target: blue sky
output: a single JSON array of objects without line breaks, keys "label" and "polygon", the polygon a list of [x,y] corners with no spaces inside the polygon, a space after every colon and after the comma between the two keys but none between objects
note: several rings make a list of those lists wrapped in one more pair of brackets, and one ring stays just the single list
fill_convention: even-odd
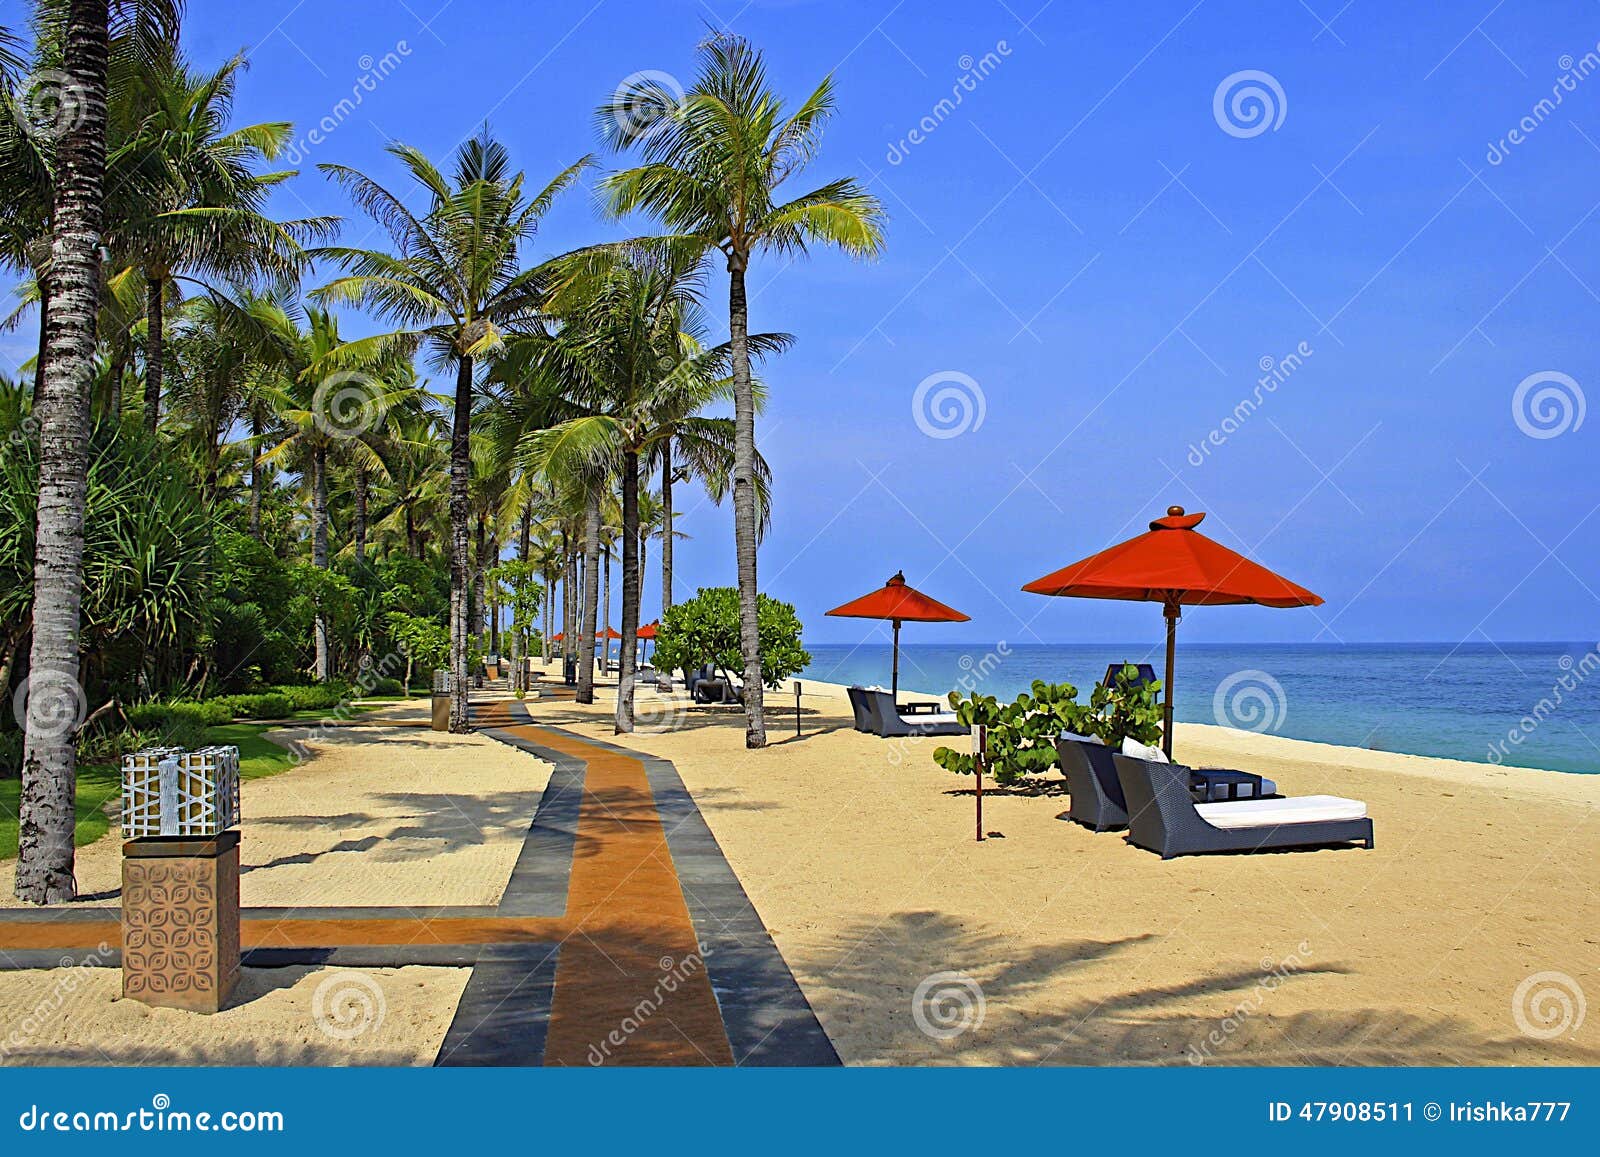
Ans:
[{"label": "blue sky", "polygon": [[[535,180],[597,148],[591,110],[628,75],[646,69],[691,81],[694,45],[709,25],[728,25],[765,47],[775,84],[797,102],[826,71],[836,72],[840,111],[801,186],[849,173],[868,180],[892,218],[883,260],[862,266],[822,252],[803,262],[761,258],[752,276],[752,326],[795,333],[795,349],[764,370],[774,396],[758,435],[777,477],[775,527],[762,552],[763,588],[796,603],[814,641],[855,641],[873,628],[821,614],[894,573],[972,614],[972,625],[920,629],[920,642],[1153,640],[1157,609],[1022,595],[1020,584],[1137,531],[1172,502],[1211,513],[1203,529],[1325,596],[1319,610],[1199,609],[1184,624],[1189,641],[1593,640],[1600,579],[1595,461],[1600,418],[1576,422],[1585,391],[1600,389],[1600,8],[1592,3],[1398,5],[1336,0],[1075,5],[1025,0],[532,4],[381,0],[331,5],[270,0],[250,5],[191,4],[186,43],[199,63],[249,51],[239,116],[316,125],[389,53],[394,67],[308,155],[280,210],[351,213],[313,164],[333,160],[392,177],[382,142],[396,137],[443,156],[487,117]],[[687,586],[732,582],[731,515],[691,499],[678,570]],[[649,227],[601,224],[587,188],[558,207],[539,244],[543,252]],[[1242,421],[1224,426],[1270,364],[1300,360]],[[975,405],[941,424],[914,405],[951,388]],[[1241,86],[1267,95],[1269,127],[1228,103]],[[710,313],[724,310],[726,277],[710,279]],[[1543,425],[1527,411],[1544,390],[1556,391]]]}]

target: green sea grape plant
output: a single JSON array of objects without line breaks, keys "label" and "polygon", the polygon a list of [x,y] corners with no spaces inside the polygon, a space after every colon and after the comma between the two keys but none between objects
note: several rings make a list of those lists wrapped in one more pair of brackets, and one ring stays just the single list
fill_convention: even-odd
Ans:
[{"label": "green sea grape plant", "polygon": [[[692,671],[707,663],[735,673],[746,669],[742,654],[739,596],[736,587],[701,588],[694,598],[668,608],[660,622],[654,661],[658,671]],[[783,680],[805,669],[812,659],[801,643],[802,627],[792,604],[761,594],[759,602],[759,646],[761,654],[761,670],[769,688],[776,688]]]},{"label": "green sea grape plant", "polygon": [[[1062,732],[1082,733],[1089,721],[1090,709],[1077,702],[1078,689],[1070,683],[1049,684],[1037,679],[1030,689],[1011,703],[1002,705],[992,696],[951,692],[948,699],[960,722],[975,727],[981,724],[987,728],[988,771],[1001,786],[1013,785],[1028,775],[1040,775],[1060,766],[1055,743]],[[933,761],[946,770],[965,775],[974,774],[974,756],[969,752],[941,746],[933,751]]]},{"label": "green sea grape plant", "polygon": [[1118,749],[1126,737],[1141,743],[1154,744],[1161,738],[1163,719],[1159,696],[1163,684],[1158,680],[1140,684],[1138,669],[1129,663],[1114,673],[1110,683],[1102,682],[1096,685],[1090,697],[1088,725],[1092,733],[1108,746]]}]

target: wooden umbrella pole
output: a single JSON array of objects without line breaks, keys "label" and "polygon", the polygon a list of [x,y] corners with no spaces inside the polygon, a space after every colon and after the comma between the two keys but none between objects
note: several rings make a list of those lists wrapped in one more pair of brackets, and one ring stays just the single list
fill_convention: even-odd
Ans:
[{"label": "wooden umbrella pole", "polygon": [[1175,669],[1175,651],[1176,629],[1181,612],[1178,604],[1169,601],[1164,608],[1166,628],[1165,692],[1163,714],[1163,749],[1169,761],[1172,760],[1174,720],[1173,684]]},{"label": "wooden umbrella pole", "polygon": [[892,697],[892,701],[897,708],[898,705],[898,675],[899,641],[901,622],[898,618],[893,620]]}]

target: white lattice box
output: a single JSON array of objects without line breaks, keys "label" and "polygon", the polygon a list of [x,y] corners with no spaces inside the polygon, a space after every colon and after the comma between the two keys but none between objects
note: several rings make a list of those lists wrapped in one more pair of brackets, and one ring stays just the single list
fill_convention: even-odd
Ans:
[{"label": "white lattice box", "polygon": [[124,838],[214,836],[238,824],[240,817],[239,751],[234,746],[210,746],[190,753],[180,748],[152,748],[126,755],[123,760],[123,807],[121,819]]}]

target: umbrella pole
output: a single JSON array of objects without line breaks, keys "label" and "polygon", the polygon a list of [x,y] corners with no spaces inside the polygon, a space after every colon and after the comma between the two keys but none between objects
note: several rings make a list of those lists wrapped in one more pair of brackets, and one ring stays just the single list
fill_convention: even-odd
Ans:
[{"label": "umbrella pole", "polygon": [[898,708],[898,674],[899,638],[901,623],[900,619],[893,619],[893,649],[892,672],[892,703]]},{"label": "umbrella pole", "polygon": [[1163,743],[1163,749],[1169,761],[1172,759],[1174,719],[1173,683],[1175,668],[1175,650],[1176,628],[1181,613],[1178,604],[1167,603],[1164,609],[1166,624],[1166,647]]}]

